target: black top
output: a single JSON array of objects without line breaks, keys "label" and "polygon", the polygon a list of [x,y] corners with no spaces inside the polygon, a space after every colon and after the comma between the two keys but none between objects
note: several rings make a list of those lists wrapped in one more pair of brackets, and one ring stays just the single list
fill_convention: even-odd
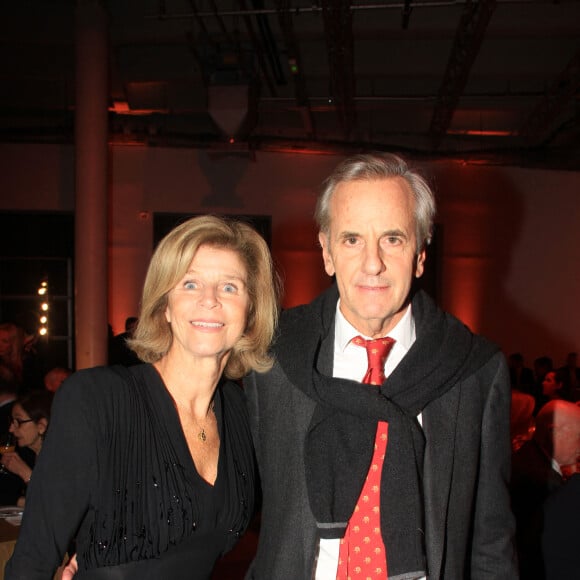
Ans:
[{"label": "black top", "polygon": [[542,547],[546,576],[546,580],[557,580],[577,578],[580,574],[580,566],[578,554],[578,539],[580,535],[580,521],[578,515],[580,511],[580,474],[576,473],[559,489],[548,498],[543,507],[544,517],[544,526],[542,536]]},{"label": "black top", "polygon": [[218,557],[231,548],[246,527],[252,514],[254,495],[254,460],[243,393],[235,383],[223,382],[216,391],[215,410],[220,437],[218,476],[213,487],[197,474],[173,401],[154,366],[144,364],[126,369],[122,367],[102,367],[80,371],[67,380],[56,394],[49,431],[29,486],[21,532],[13,555],[6,568],[6,580],[51,578],[75,535],[80,579],[116,578],[126,580],[162,578],[207,579]]}]

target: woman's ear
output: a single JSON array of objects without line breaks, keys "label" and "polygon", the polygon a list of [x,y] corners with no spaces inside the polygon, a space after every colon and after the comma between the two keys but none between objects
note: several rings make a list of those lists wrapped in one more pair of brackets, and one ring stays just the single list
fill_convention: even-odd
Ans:
[{"label": "woman's ear", "polygon": [[48,424],[48,423],[47,419],[43,418],[42,418],[36,423],[40,436],[44,436],[47,430]]}]

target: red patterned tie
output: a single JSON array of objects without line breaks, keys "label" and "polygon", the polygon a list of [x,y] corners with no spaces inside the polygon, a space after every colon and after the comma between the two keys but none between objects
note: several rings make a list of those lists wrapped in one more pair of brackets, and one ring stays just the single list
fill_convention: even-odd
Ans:
[{"label": "red patterned tie", "polygon": [[[382,468],[386,451],[388,424],[380,420],[377,427],[373,456],[366,480],[348,525],[340,546],[337,580],[384,580],[387,576],[386,553],[380,529],[380,485]],[[384,364],[395,341],[389,337],[373,340],[366,340],[359,336],[353,339],[352,343],[366,348],[368,359],[368,370],[362,382],[381,386],[385,379]]]}]

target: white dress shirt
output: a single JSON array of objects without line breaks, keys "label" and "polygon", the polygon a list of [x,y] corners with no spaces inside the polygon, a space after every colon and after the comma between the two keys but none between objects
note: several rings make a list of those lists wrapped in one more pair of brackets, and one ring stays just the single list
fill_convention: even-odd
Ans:
[{"label": "white dress shirt", "polygon": [[[340,310],[340,299],[337,304],[335,323],[334,355],[333,376],[358,381],[362,381],[367,371],[368,361],[366,349],[356,346],[351,342],[354,337],[361,336],[366,339],[372,338],[360,333],[345,319]],[[384,373],[387,378],[404,357],[416,339],[414,319],[413,320],[410,304],[399,323],[386,335],[396,341],[391,350],[385,362]],[[319,550],[315,573],[315,580],[335,580],[337,572],[340,546],[340,539],[321,539],[319,543]]]}]

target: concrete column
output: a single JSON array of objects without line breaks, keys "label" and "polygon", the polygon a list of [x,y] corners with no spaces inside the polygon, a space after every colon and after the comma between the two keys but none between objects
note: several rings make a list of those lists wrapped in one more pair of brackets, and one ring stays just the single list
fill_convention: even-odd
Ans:
[{"label": "concrete column", "polygon": [[76,0],[76,101],[75,124],[75,310],[76,369],[80,369],[107,363],[107,325],[108,265],[107,260],[108,218],[108,24],[106,12],[100,0]]}]

